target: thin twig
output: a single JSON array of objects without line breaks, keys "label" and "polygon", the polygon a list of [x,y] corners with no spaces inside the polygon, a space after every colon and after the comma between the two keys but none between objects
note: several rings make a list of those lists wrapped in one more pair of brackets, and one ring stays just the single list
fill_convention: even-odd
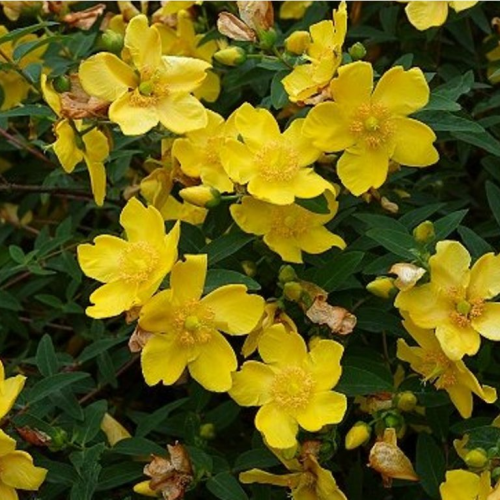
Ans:
[{"label": "thin twig", "polygon": [[80,190],[50,186],[34,185],[26,185],[6,182],[1,184],[0,185],[0,192],[3,191],[13,192],[17,191],[43,194],[44,193],[56,195],[63,195],[67,197],[72,197],[78,199],[83,199],[90,200],[94,199],[93,194]]},{"label": "thin twig", "polygon": [[52,165],[56,165],[38,150],[23,142],[14,136],[9,133],[4,129],[0,127],[0,135],[4,137],[8,142],[22,150],[26,150],[27,151],[41,160],[46,163]]}]

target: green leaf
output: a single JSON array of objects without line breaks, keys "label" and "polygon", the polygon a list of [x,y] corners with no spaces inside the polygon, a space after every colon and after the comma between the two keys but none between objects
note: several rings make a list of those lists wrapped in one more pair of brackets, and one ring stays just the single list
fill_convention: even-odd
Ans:
[{"label": "green leaf", "polygon": [[11,258],[15,263],[19,264],[24,265],[26,260],[26,257],[23,250],[18,246],[16,245],[10,245],[9,248],[9,254]]},{"label": "green leaf", "polygon": [[369,230],[366,235],[394,254],[407,259],[414,259],[415,256],[412,250],[415,246],[415,241],[411,235],[396,231],[392,229],[387,229],[378,228]]},{"label": "green leaf", "polygon": [[59,23],[47,21],[32,25],[22,28],[15,29],[6,34],[0,38],[0,46],[7,42],[12,41],[25,36],[29,34],[33,33],[44,28],[58,25]]},{"label": "green leaf", "polygon": [[437,93],[432,93],[430,99],[428,103],[421,111],[458,111],[462,108],[457,102],[442,95]]},{"label": "green leaf", "polygon": [[321,214],[329,214],[330,211],[326,197],[322,194],[314,198],[309,199],[297,198],[295,199],[295,203],[300,206],[311,212]]},{"label": "green leaf", "polygon": [[441,132],[464,132],[468,134],[471,133],[484,133],[485,131],[481,125],[474,121],[451,113],[446,111],[422,111],[415,114],[415,118],[429,125],[434,131]]},{"label": "green leaf", "polygon": [[77,359],[78,363],[82,364],[96,357],[102,353],[119,344],[125,341],[125,338],[110,338],[106,339],[102,339],[95,342],[85,348]]},{"label": "green leaf", "polygon": [[313,281],[319,286],[328,292],[332,292],[341,286],[347,278],[351,276],[358,268],[364,256],[364,252],[343,252],[338,254],[329,261],[327,265],[320,268],[315,271]]},{"label": "green leaf", "polygon": [[249,235],[239,231],[234,232],[223,236],[213,241],[204,248],[202,252],[208,254],[208,262],[210,266],[212,266],[217,263],[234,254],[254,239],[254,235]]},{"label": "green leaf", "polygon": [[83,446],[94,439],[99,432],[101,424],[108,407],[107,401],[103,400],[92,403],[84,411],[84,421],[76,426],[74,438],[77,443]]},{"label": "green leaf", "polygon": [[492,426],[481,426],[470,430],[467,432],[469,439],[466,446],[470,449],[475,448],[482,448],[486,450],[492,447],[496,446],[500,444],[500,428]]},{"label": "green leaf", "polygon": [[132,437],[120,441],[112,448],[112,452],[124,455],[139,456],[154,454],[162,456],[166,456],[166,450],[154,442],[142,437]]},{"label": "green leaf", "polygon": [[189,398],[183,398],[172,402],[158,409],[157,410],[141,419],[136,430],[136,435],[140,437],[144,437],[153,431],[158,429],[160,427],[173,411],[185,405],[189,400]]},{"label": "green leaf", "polygon": [[69,386],[90,376],[88,373],[78,372],[72,373],[59,373],[43,379],[35,384],[29,392],[29,395],[27,399],[30,404],[33,404],[44,399],[52,393],[60,390],[65,387]]},{"label": "green leaf", "polygon": [[433,437],[425,433],[420,433],[417,440],[416,459],[416,471],[419,477],[421,486],[431,498],[440,499],[439,487],[445,478],[446,464],[442,449],[436,443]]},{"label": "green leaf", "polygon": [[496,156],[500,156],[500,142],[487,131],[483,130],[483,131],[477,133],[467,132],[469,133],[457,132],[453,132],[452,135],[457,139],[480,148]]},{"label": "green leaf", "polygon": [[144,476],[143,472],[144,464],[139,462],[127,461],[123,462],[117,463],[103,469],[99,477],[99,483],[97,489],[99,491],[113,490],[120,486],[137,482]]},{"label": "green leaf", "polygon": [[200,477],[204,475],[210,475],[213,470],[213,458],[202,450],[193,446],[188,446],[187,449],[195,471],[196,476]]},{"label": "green leaf", "polygon": [[17,63],[25,56],[38,48],[43,46],[56,40],[62,39],[62,36],[58,35],[53,36],[40,39],[32,40],[16,45],[13,54],[13,61]]},{"label": "green leaf", "polygon": [[221,500],[248,500],[248,497],[236,479],[230,474],[226,472],[223,472],[209,479],[206,484],[208,490],[217,498]]},{"label": "green leaf", "polygon": [[8,292],[4,290],[0,290],[0,309],[4,309],[14,311],[19,311],[23,309],[21,302],[14,296]]},{"label": "green leaf", "polygon": [[482,255],[486,253],[494,251],[491,245],[482,238],[479,235],[469,228],[464,226],[459,226],[458,231],[465,245],[468,249],[471,254],[474,258],[478,258]]},{"label": "green leaf", "polygon": [[8,110],[0,112],[0,119],[5,118],[21,117],[25,116],[36,117],[49,117],[54,116],[54,112],[47,106],[43,105],[29,105],[21,106]]},{"label": "green leaf", "polygon": [[437,241],[444,239],[457,229],[460,224],[465,216],[468,212],[468,210],[464,209],[449,214],[436,221],[434,224],[435,233]]},{"label": "green leaf", "polygon": [[208,269],[205,285],[204,292],[206,294],[222,286],[229,284],[241,284],[246,285],[249,290],[253,291],[257,291],[261,289],[260,284],[251,278],[245,275],[235,271],[223,269]]},{"label": "green leaf", "polygon": [[105,447],[103,443],[99,443],[91,448],[84,449],[83,451],[73,452],[69,457],[75,468],[78,474],[78,478],[72,487],[69,500],[92,500],[94,497],[94,493],[97,487],[99,474],[102,468],[99,462]]},{"label": "green leaf", "polygon": [[496,221],[500,227],[500,188],[498,187],[490,181],[486,181],[486,193],[489,206]]},{"label": "green leaf", "polygon": [[239,455],[235,462],[233,469],[236,472],[238,472],[254,468],[264,468],[273,467],[280,464],[279,460],[266,448],[257,449],[249,450]]},{"label": "green leaf", "polygon": [[59,368],[59,364],[55,352],[51,336],[47,334],[45,334],[40,341],[37,348],[36,357],[36,363],[38,368],[40,372],[44,377],[48,377],[55,374]]},{"label": "green leaf", "polygon": [[272,79],[270,91],[271,103],[275,110],[280,110],[290,102],[287,94],[282,83],[282,79],[290,72],[287,70],[276,73]]},{"label": "green leaf", "polygon": [[471,69],[464,74],[451,79],[447,82],[441,85],[434,90],[433,95],[438,95],[441,97],[448,99],[452,101],[456,101],[460,96],[469,92],[474,84],[474,74]]},{"label": "green leaf", "polygon": [[358,396],[371,394],[386,391],[393,391],[394,387],[392,376],[388,369],[381,363],[363,356],[347,356],[342,360],[343,372],[339,383],[335,389],[349,396]]}]

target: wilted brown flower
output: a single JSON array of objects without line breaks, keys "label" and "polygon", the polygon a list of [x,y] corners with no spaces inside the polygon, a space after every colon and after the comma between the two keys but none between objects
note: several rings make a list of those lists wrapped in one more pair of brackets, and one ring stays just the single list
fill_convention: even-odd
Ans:
[{"label": "wilted brown flower", "polygon": [[32,428],[27,426],[16,428],[16,430],[23,440],[32,445],[42,447],[46,447],[50,445],[52,441],[51,437],[47,434],[37,429]]},{"label": "wilted brown flower", "polygon": [[401,291],[406,291],[414,287],[419,280],[426,272],[426,270],[413,264],[407,263],[397,263],[392,266],[389,272],[393,274],[397,275],[397,277],[394,281],[394,285]]},{"label": "wilted brown flower", "polygon": [[257,32],[262,30],[266,31],[272,27],[274,23],[274,9],[271,1],[237,1],[237,4],[241,20],[249,27]]},{"label": "wilted brown flower", "polygon": [[400,479],[412,481],[418,481],[419,479],[410,460],[397,445],[396,429],[392,428],[387,428],[384,432],[383,438],[374,444],[369,455],[369,466],[381,474],[385,487],[390,487],[392,479]]},{"label": "wilted brown flower", "polygon": [[142,329],[137,325],[134,331],[129,340],[128,346],[130,351],[133,353],[141,352],[144,347],[149,339],[152,335],[151,333],[146,331]]},{"label": "wilted brown flower", "polygon": [[241,20],[237,17],[227,12],[223,12],[219,14],[217,22],[217,27],[220,33],[234,40],[241,41],[249,41],[254,42],[257,40],[255,31],[248,26]]},{"label": "wilted brown flower", "polygon": [[110,103],[89,95],[82,89],[77,73],[70,76],[71,87],[70,85],[70,91],[61,93],[60,95],[61,105],[61,109],[60,113],[64,117],[76,120],[93,117],[104,116]]},{"label": "wilted brown flower", "polygon": [[67,14],[63,17],[62,21],[72,27],[77,28],[84,30],[88,30],[92,27],[95,22],[103,13],[106,8],[106,5],[101,3],[94,6],[90,8],[80,11]]},{"label": "wilted brown flower", "polygon": [[327,325],[333,333],[344,335],[350,334],[353,330],[357,322],[357,318],[347,310],[341,307],[331,305],[327,303],[326,298],[321,296],[316,297],[312,305],[306,312],[307,316],[314,324]]}]

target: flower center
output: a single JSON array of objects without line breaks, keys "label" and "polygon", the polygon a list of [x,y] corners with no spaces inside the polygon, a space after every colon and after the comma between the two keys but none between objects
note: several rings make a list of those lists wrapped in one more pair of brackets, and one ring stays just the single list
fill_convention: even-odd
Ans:
[{"label": "flower center", "polygon": [[215,316],[212,310],[204,306],[197,300],[193,300],[183,304],[177,308],[174,314],[172,325],[178,336],[180,343],[187,347],[206,343],[211,340],[214,329],[214,320]]},{"label": "flower center", "polygon": [[424,381],[434,383],[437,389],[444,389],[454,385],[456,382],[456,376],[453,369],[454,364],[443,352],[435,350],[436,351],[426,351],[423,361],[419,371],[424,377]]},{"label": "flower center", "polygon": [[312,397],[314,389],[314,382],[310,374],[300,367],[287,367],[276,375],[272,385],[271,392],[275,403],[283,410],[291,412],[304,409],[308,404]]},{"label": "flower center", "polygon": [[298,160],[298,156],[292,145],[284,141],[274,141],[265,145],[256,155],[256,162],[259,166],[259,174],[265,181],[273,183],[280,182],[289,182],[294,178],[299,170]]},{"label": "flower center", "polygon": [[474,299],[468,301],[464,299],[456,301],[455,306],[455,310],[450,313],[450,317],[453,323],[462,328],[466,327],[470,325],[472,319],[479,317],[483,314],[484,310],[484,300],[480,299]]},{"label": "flower center", "polygon": [[387,144],[394,132],[394,128],[389,111],[386,107],[380,104],[370,102],[362,104],[353,115],[350,127],[351,133],[360,139],[365,142],[366,146],[371,149],[376,149]]},{"label": "flower center", "polygon": [[120,278],[125,281],[132,284],[140,284],[146,282],[154,273],[157,268],[160,259],[157,251],[150,243],[141,240],[140,242],[128,243],[127,248],[122,251],[119,257]]},{"label": "flower center", "polygon": [[275,206],[270,214],[271,220],[271,231],[278,235],[287,238],[297,237],[308,231],[311,227],[311,219],[310,215],[307,211],[303,210],[296,206]]}]

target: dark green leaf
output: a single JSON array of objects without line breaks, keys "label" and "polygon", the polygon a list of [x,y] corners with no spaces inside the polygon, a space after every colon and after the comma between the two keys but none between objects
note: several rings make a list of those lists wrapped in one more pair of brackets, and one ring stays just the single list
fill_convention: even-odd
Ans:
[{"label": "dark green leaf", "polygon": [[28,400],[30,404],[40,401],[52,393],[89,377],[89,373],[77,372],[72,373],[59,373],[43,379],[34,385],[29,392]]},{"label": "dark green leaf", "polygon": [[412,251],[416,244],[412,236],[390,229],[384,229],[378,228],[370,230],[366,233],[368,237],[372,239],[394,254],[407,259],[414,259],[414,254]]},{"label": "dark green leaf", "polygon": [[352,356],[344,358],[342,362],[343,370],[342,376],[336,389],[348,396],[354,396],[367,395],[385,391],[393,391],[393,381],[392,376],[388,369],[381,363],[364,357]]},{"label": "dark green leaf", "polygon": [[438,446],[433,438],[425,433],[420,433],[417,440],[416,461],[416,471],[419,477],[421,486],[431,498],[440,499],[439,486],[444,480],[446,465],[442,449]]},{"label": "dark green leaf", "polygon": [[206,485],[208,490],[217,498],[221,500],[248,500],[248,497],[234,476],[228,473],[223,472],[209,479]]},{"label": "dark green leaf", "polygon": [[43,336],[38,345],[36,355],[36,363],[38,368],[40,372],[44,377],[48,377],[55,374],[58,371],[59,365],[55,352],[51,336],[47,334]]},{"label": "dark green leaf", "polygon": [[444,239],[457,229],[460,224],[468,211],[467,209],[463,209],[449,214],[436,221],[434,224],[435,233],[437,241]]},{"label": "dark green leaf", "polygon": [[486,191],[488,203],[495,219],[498,225],[500,226],[500,188],[491,182],[487,180],[486,187]]},{"label": "dark green leaf", "polygon": [[165,448],[163,448],[154,442],[141,437],[134,437],[130,438],[124,439],[115,444],[112,450],[115,453],[134,456],[147,456],[151,454],[154,454],[162,456],[166,456],[167,453]]},{"label": "dark green leaf", "polygon": [[234,254],[254,239],[254,236],[237,231],[227,235],[225,235],[207,245],[201,252],[208,254],[208,262],[210,266],[214,265],[217,263]]},{"label": "dark green leaf", "polygon": [[319,286],[329,292],[333,291],[341,286],[347,278],[351,276],[358,268],[364,256],[364,252],[342,252],[330,260],[327,265],[316,270],[314,274],[314,282]]},{"label": "dark green leaf", "polygon": [[204,293],[206,294],[222,286],[229,284],[241,284],[246,285],[249,290],[254,291],[260,290],[261,288],[260,284],[251,278],[235,271],[223,269],[210,269],[207,273],[205,284]]},{"label": "dark green leaf", "polygon": [[279,461],[267,448],[257,449],[249,450],[239,455],[235,462],[233,469],[236,472],[238,472],[254,468],[267,468],[279,465]]}]

